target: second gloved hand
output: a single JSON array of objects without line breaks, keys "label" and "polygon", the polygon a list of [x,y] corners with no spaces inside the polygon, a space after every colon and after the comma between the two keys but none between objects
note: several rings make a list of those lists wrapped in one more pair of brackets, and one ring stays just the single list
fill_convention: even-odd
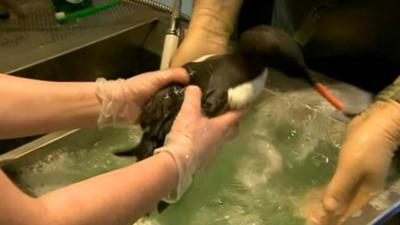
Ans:
[{"label": "second gloved hand", "polygon": [[189,62],[191,62],[205,55],[218,54],[222,54],[227,52],[228,45],[230,37],[233,32],[238,14],[243,1],[244,0],[196,0],[194,3],[194,7],[188,31],[182,43],[173,58],[171,64],[173,66],[181,66]]},{"label": "second gloved hand", "polygon": [[322,201],[322,209],[317,209],[310,212],[310,224],[327,225],[334,225],[339,224],[350,215],[354,213],[369,201],[372,196],[378,192],[382,188],[400,137],[400,104],[394,101],[382,102],[384,101],[377,101],[365,112],[361,115],[355,118],[348,126],[344,144],[341,151],[337,168],[334,176],[329,184]]},{"label": "second gloved hand", "polygon": [[187,84],[189,82],[189,78],[185,70],[181,68],[170,69],[170,70],[151,72],[141,74],[125,80],[125,79],[112,80],[108,81],[103,78],[97,79],[96,83],[97,85],[96,94],[101,104],[100,114],[98,119],[98,123],[100,126],[109,124],[113,125],[118,124],[130,124],[136,122],[139,118],[143,107],[157,91],[170,83],[175,82],[183,84]]},{"label": "second gloved hand", "polygon": [[208,118],[201,113],[201,90],[197,87],[189,86],[185,92],[185,98],[180,111],[175,120],[170,132],[167,136],[163,147],[156,150],[155,154],[164,152],[169,154],[173,157],[178,169],[178,184],[176,188],[164,201],[171,203],[176,202],[190,186],[192,182],[192,176],[196,170],[205,168],[213,158],[219,148],[231,135],[242,114],[241,112],[228,112],[222,115],[212,118]]}]

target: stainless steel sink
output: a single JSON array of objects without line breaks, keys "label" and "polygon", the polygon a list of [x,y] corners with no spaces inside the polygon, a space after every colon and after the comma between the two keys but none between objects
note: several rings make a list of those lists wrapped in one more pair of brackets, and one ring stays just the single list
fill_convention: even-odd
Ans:
[{"label": "stainless steel sink", "polygon": [[[152,17],[140,23],[127,28],[94,41],[77,46],[73,49],[62,52],[57,55],[47,56],[48,52],[44,51],[42,55],[47,58],[38,60],[38,62],[6,72],[20,76],[45,80],[64,81],[92,81],[99,77],[104,77],[108,79],[112,79],[120,77],[125,78],[143,72],[157,69],[159,62],[159,57],[156,52],[150,52],[144,45],[159,24],[158,17]],[[0,153],[17,147],[36,138],[37,136],[10,140],[4,140],[0,141]],[[149,45],[156,45],[160,43],[153,42]]]}]

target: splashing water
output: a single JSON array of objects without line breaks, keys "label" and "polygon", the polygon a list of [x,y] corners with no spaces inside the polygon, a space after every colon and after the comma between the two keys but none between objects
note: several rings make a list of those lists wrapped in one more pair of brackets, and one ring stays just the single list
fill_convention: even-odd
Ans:
[{"label": "splashing water", "polygon": [[[131,164],[136,160],[129,158],[122,158],[114,156],[113,152],[126,149],[130,149],[139,143],[141,136],[141,132],[139,127],[131,127],[127,129],[121,129],[109,128],[101,130],[96,129],[79,132],[80,137],[70,137],[45,147],[50,149],[51,153],[32,163],[26,162],[24,166],[9,170],[8,172],[19,187],[28,193],[34,196],[39,196],[63,186],[115,169]],[[92,137],[95,132],[97,137]]]},{"label": "splashing water", "polygon": [[[239,137],[227,144],[207,171],[195,175],[194,183],[190,190],[178,203],[171,206],[163,213],[152,215],[149,220],[155,222],[149,224],[174,225],[274,225],[278,224],[293,225],[301,225],[305,223],[304,215],[307,207],[307,201],[315,201],[315,199],[304,200],[306,194],[311,190],[326,184],[332,175],[337,161],[337,154],[344,124],[331,118],[334,108],[327,104],[310,90],[304,90],[299,92],[277,96],[266,92],[254,109],[241,125]],[[307,101],[308,105],[299,103]]]},{"label": "splashing water", "polygon": [[[291,225],[304,225],[304,213],[307,207],[303,197],[312,189],[326,184],[334,171],[338,149],[344,124],[332,118],[333,108],[311,90],[272,95],[267,91],[241,125],[241,132],[237,138],[226,144],[209,169],[196,174],[193,185],[183,198],[176,204],[172,205],[161,214],[156,214],[138,221],[136,225],[272,225],[280,224]],[[130,164],[135,160],[116,157],[111,153],[134,147],[139,142],[141,135],[140,128],[129,129],[107,129],[100,131],[82,133],[78,142],[73,137],[47,147],[52,149],[51,153],[38,161],[13,171],[17,184],[25,190],[37,196],[73,182],[74,182]],[[95,132],[97,138],[92,138]]]}]

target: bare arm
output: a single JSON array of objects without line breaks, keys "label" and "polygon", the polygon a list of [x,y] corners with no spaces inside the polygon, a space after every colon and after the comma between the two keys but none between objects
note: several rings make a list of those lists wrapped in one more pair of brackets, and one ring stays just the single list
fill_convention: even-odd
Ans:
[{"label": "bare arm", "polygon": [[84,127],[96,124],[96,120],[99,114],[100,105],[95,94],[95,86],[94,82],[53,82],[43,81],[21,78],[0,74],[0,93],[1,99],[0,116],[0,138],[9,138],[43,133],[56,130]]},{"label": "bare arm", "polygon": [[217,36],[228,37],[232,34],[243,0],[195,0],[194,5],[192,17],[189,28],[189,31],[197,32],[198,31],[206,31]]},{"label": "bare arm", "polygon": [[[102,88],[98,88],[99,85],[94,82],[55,82],[35,80],[0,74],[0,139],[11,138],[44,133],[60,130],[76,128],[82,128],[96,125],[100,112],[104,115],[115,114],[118,118],[119,122],[132,123],[141,114],[141,110],[145,103],[162,87],[172,82],[187,83],[188,77],[185,70],[181,68],[175,68],[171,70],[151,72],[135,76],[131,78],[117,82],[112,81],[108,82],[102,82]],[[108,122],[114,122],[111,117]]]},{"label": "bare arm", "polygon": [[36,225],[50,224],[55,225],[111,225],[126,225],[131,223],[139,218],[147,212],[153,210],[157,202],[166,195],[177,184],[177,169],[173,159],[167,154],[162,153],[130,166],[77,183],[47,194],[37,199],[32,198],[19,191],[10,181],[1,170],[0,173],[0,185],[1,189],[0,196],[0,224],[17,225],[23,225],[27,224]]}]

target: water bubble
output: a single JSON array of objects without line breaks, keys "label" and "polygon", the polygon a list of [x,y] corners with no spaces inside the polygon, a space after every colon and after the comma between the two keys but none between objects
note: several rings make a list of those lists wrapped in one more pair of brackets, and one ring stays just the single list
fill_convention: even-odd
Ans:
[{"label": "water bubble", "polygon": [[224,203],[225,202],[221,199],[223,198],[217,198],[216,203],[219,205],[223,205]]},{"label": "water bubble", "polygon": [[96,141],[95,143],[94,141],[93,147],[98,147],[101,143],[101,141]]},{"label": "water bubble", "polygon": [[329,163],[329,157],[323,154],[317,153],[315,153],[312,157],[312,161],[314,165],[319,167],[325,165]]},{"label": "water bubble", "polygon": [[289,134],[288,139],[290,139],[296,136],[297,132],[298,131],[294,129],[292,130],[291,130]]}]

